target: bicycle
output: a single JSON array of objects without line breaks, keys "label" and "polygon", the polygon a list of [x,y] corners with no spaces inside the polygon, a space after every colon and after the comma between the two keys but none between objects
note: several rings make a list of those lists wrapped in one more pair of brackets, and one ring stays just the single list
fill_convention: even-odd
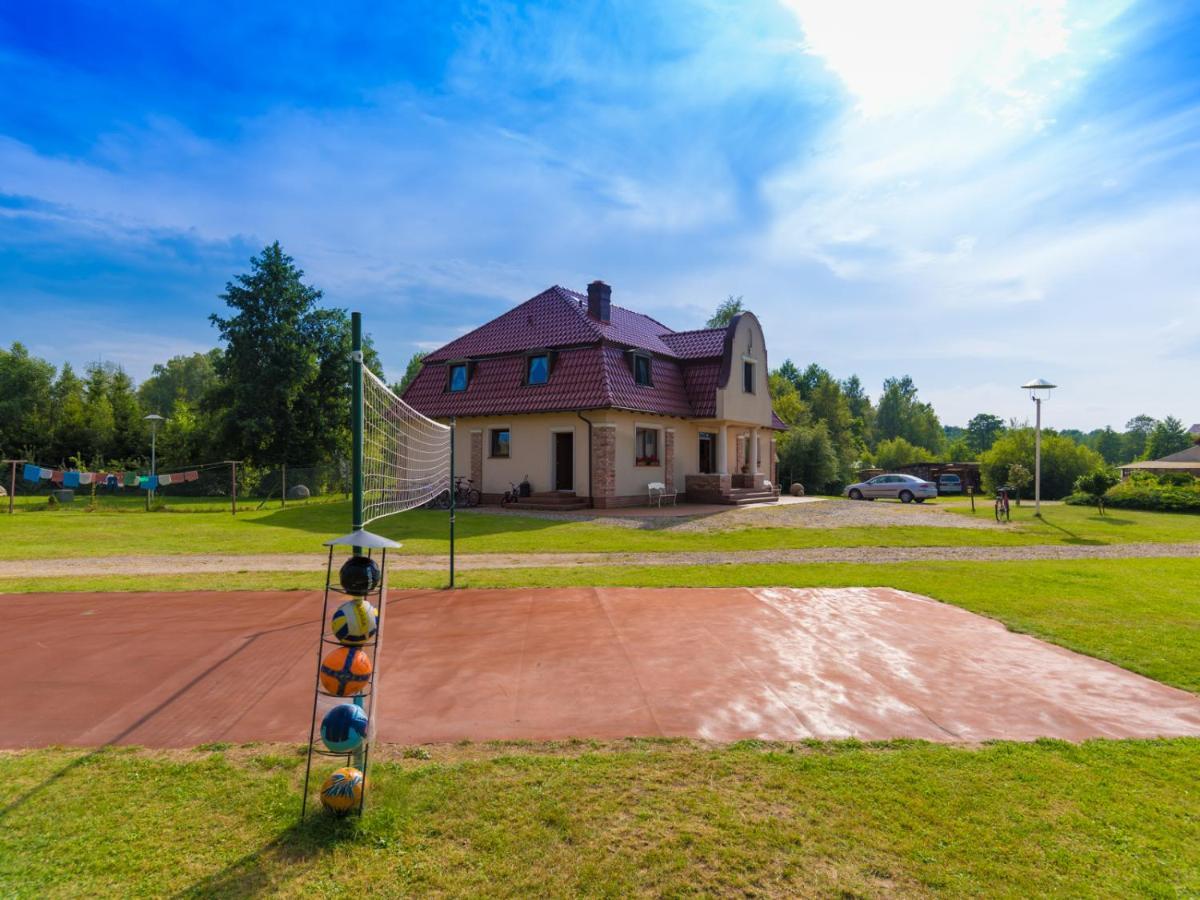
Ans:
[{"label": "bicycle", "polygon": [[519,502],[520,492],[519,488],[516,483],[510,482],[510,490],[505,492],[501,500],[501,507]]},{"label": "bicycle", "polygon": [[[456,478],[455,489],[455,498],[456,506],[466,508],[480,505],[482,498],[481,492],[473,487],[473,480],[461,476]],[[465,487],[463,482],[466,482]]]},{"label": "bicycle", "polygon": [[998,523],[1002,521],[1007,522],[1011,521],[1010,510],[1010,506],[1008,493],[1009,489],[1006,487],[1001,487],[998,491],[995,501],[994,510],[995,518]]}]

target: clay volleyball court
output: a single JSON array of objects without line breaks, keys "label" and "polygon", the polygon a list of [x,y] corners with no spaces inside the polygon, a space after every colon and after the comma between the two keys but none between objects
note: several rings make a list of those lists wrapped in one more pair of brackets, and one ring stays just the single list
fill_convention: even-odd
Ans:
[{"label": "clay volleyball court", "polygon": [[[998,623],[932,600],[890,589],[582,589],[393,592],[387,610],[378,710],[380,739],[403,743],[526,738],[681,736],[705,739],[920,738],[938,741],[1200,735],[1200,699],[1113,666],[1009,631]],[[310,717],[321,599],[319,592],[9,595],[3,599],[11,641],[0,661],[0,745],[10,748],[50,745],[136,744],[154,747],[189,747],[207,741],[304,741]]]}]

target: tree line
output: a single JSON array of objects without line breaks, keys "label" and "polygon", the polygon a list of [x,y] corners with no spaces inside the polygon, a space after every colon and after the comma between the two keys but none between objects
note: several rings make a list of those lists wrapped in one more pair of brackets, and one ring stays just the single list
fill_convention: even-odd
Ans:
[{"label": "tree line", "polygon": [[[917,387],[909,375],[884,379],[878,400],[873,402],[856,374],[840,380],[815,362],[801,370],[790,358],[768,375],[774,409],[788,429],[777,440],[780,480],[801,482],[811,492],[837,492],[866,468],[894,469],[921,462],[979,462],[987,490],[1013,481],[1021,488],[1033,466],[1033,430],[1029,425],[981,411],[964,426],[943,425],[932,406],[920,399]],[[1194,441],[1178,418],[1170,416],[1160,420],[1141,414],[1127,422],[1122,432],[1109,427],[1088,431],[1043,429],[1042,495],[1053,498],[1069,495],[1080,476],[1135,460],[1157,459],[1191,446]],[[744,309],[743,298],[730,296],[718,306],[707,327],[723,327]]]},{"label": "tree line", "polygon": [[[156,440],[160,467],[184,466],[232,458],[256,465],[314,465],[348,457],[349,451],[351,327],[347,310],[321,306],[322,292],[303,282],[304,274],[276,241],[250,260],[250,271],[235,277],[220,295],[228,314],[209,316],[223,345],[207,352],[176,356],[154,366],[151,375],[138,386],[119,365],[109,362],[88,364],[80,376],[69,362],[59,368],[31,354],[20,342],[0,351],[0,452],[7,458],[27,459],[46,465],[97,468],[143,466],[150,456],[150,425],[143,417],[150,414],[165,416]],[[382,367],[369,338],[364,338],[364,358],[370,369],[383,378]]]}]

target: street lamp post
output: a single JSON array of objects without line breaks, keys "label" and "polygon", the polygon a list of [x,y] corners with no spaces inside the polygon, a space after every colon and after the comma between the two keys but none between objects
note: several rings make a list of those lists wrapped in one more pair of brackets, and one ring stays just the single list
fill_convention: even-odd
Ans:
[{"label": "street lamp post", "polygon": [[151,486],[147,491],[146,500],[147,511],[151,506],[153,493],[157,483],[156,476],[156,438],[157,428],[160,422],[165,421],[165,418],[157,414],[144,415],[144,420],[151,423],[152,435]]},{"label": "street lamp post", "polygon": [[1030,397],[1034,400],[1036,407],[1035,446],[1035,516],[1040,517],[1041,438],[1041,408],[1043,399],[1048,398],[1051,390],[1057,387],[1043,379],[1037,379],[1022,385],[1022,389],[1030,390]]}]

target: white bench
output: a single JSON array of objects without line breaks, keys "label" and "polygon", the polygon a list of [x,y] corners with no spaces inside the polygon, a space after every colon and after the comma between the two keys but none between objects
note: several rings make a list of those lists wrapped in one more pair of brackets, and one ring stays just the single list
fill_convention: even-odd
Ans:
[{"label": "white bench", "polygon": [[668,491],[665,484],[661,482],[652,482],[647,484],[648,504],[656,504],[661,508],[664,498],[669,499],[672,505],[676,505],[677,497],[677,491]]}]

